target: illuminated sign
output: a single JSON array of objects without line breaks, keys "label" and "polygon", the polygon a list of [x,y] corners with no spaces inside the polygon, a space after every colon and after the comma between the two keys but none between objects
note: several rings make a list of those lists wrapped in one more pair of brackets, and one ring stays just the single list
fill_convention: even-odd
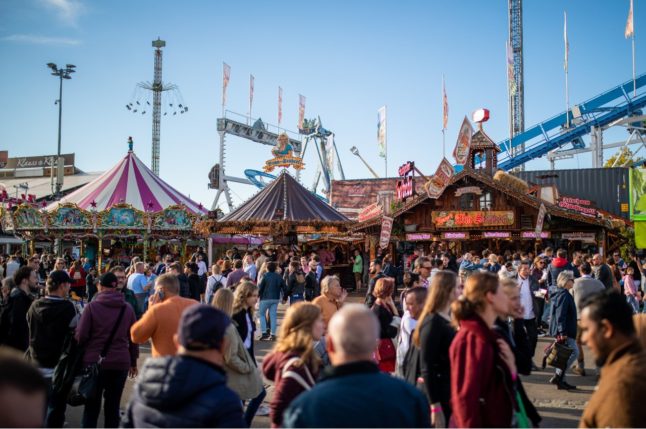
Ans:
[{"label": "illuminated sign", "polygon": [[575,211],[588,216],[597,216],[597,211],[595,208],[591,207],[592,203],[590,200],[581,199],[572,197],[561,197],[558,201],[557,205],[562,208]]},{"label": "illuminated sign", "polygon": [[374,203],[364,208],[359,214],[358,217],[358,221],[361,222],[374,218],[382,214],[382,207],[378,203]]},{"label": "illuminated sign", "polygon": [[398,175],[402,177],[406,176],[409,174],[413,174],[415,166],[414,167],[414,162],[409,161],[399,167],[398,171]]},{"label": "illuminated sign", "polygon": [[275,158],[266,161],[263,170],[266,172],[271,172],[277,167],[292,167],[297,170],[301,170],[304,168],[304,164],[301,158],[293,155],[293,147],[288,137],[284,132],[277,137],[275,148],[271,151]]},{"label": "illuminated sign", "polygon": [[397,181],[396,186],[396,200],[404,200],[414,195],[415,191],[414,182],[414,177],[415,167],[414,162],[409,161],[399,167],[398,172],[401,179]]},{"label": "illuminated sign", "polygon": [[432,214],[432,221],[436,228],[478,227],[487,226],[513,226],[515,217],[513,211],[434,211]]},{"label": "illuminated sign", "polygon": [[[539,235],[537,234],[533,231],[523,231],[521,234],[521,238],[526,239],[534,239],[538,237]],[[542,239],[547,239],[551,237],[551,233],[547,231],[544,231],[540,233],[540,237]]]},{"label": "illuminated sign", "polygon": [[501,231],[487,231],[483,232],[483,238],[489,238],[506,239],[511,237],[511,232]]},{"label": "illuminated sign", "polygon": [[450,240],[460,240],[469,239],[469,233],[467,232],[443,232],[441,236],[443,238],[441,239]]},{"label": "illuminated sign", "polygon": [[406,241],[416,241],[431,240],[433,236],[429,233],[408,233],[410,234],[406,234]]}]

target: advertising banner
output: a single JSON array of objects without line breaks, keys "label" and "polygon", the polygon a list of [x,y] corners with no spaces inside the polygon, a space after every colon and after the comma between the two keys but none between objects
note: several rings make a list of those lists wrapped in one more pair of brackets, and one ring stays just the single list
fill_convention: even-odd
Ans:
[{"label": "advertising banner", "polygon": [[469,121],[466,116],[465,116],[459,132],[455,148],[453,152],[453,157],[455,158],[457,165],[464,165],[467,163],[472,136],[474,131]]},{"label": "advertising banner", "polygon": [[448,184],[449,184],[454,172],[453,167],[449,161],[445,158],[443,158],[435,173],[424,186],[429,198],[437,199],[441,195]]},{"label": "advertising banner", "polygon": [[432,211],[432,221],[436,228],[446,228],[469,227],[474,228],[486,226],[512,226],[514,223],[514,211]]},{"label": "advertising banner", "polygon": [[633,220],[646,220],[646,168],[632,168],[630,174],[630,218]]},{"label": "advertising banner", "polygon": [[393,218],[384,216],[382,220],[380,239],[379,245],[381,249],[385,249],[388,245],[390,240],[391,232],[392,232]]}]

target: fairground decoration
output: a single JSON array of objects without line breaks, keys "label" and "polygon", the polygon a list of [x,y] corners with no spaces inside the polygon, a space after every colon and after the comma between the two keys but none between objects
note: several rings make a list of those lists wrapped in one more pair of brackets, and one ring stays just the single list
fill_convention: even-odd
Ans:
[{"label": "fairground decoration", "polygon": [[358,222],[362,222],[376,217],[382,214],[383,210],[382,206],[378,203],[374,203],[364,208],[359,214],[358,217]]},{"label": "fairground decoration", "polygon": [[293,148],[289,142],[289,139],[286,133],[279,134],[275,148],[271,151],[274,156],[274,158],[267,160],[263,169],[266,172],[272,172],[277,167],[292,167],[297,170],[301,170],[304,168],[304,164],[301,158],[293,155]]},{"label": "fairground decoration", "polygon": [[540,235],[543,229],[545,215],[547,213],[545,205],[542,202],[537,216],[537,221],[535,229],[535,235],[538,236]]},{"label": "fairground decoration", "polygon": [[385,249],[388,245],[390,241],[391,231],[392,233],[393,218],[384,216],[382,220],[380,239],[379,245],[381,249]]},{"label": "fairground decoration", "polygon": [[512,226],[514,223],[514,211],[489,211],[485,212],[479,211],[436,211],[432,213],[432,221],[436,228],[456,228],[465,227],[472,228],[494,226]]},{"label": "fairground decoration", "polygon": [[65,204],[58,207],[58,210],[52,214],[52,220],[51,227],[54,228],[83,229],[88,229],[92,227],[92,220],[90,213],[77,207],[75,204]]},{"label": "fairground decoration", "polygon": [[109,209],[102,219],[102,227],[108,229],[117,228],[115,229],[128,228],[142,229],[145,227],[144,218],[144,213],[131,207],[130,205],[124,204],[118,204]]},{"label": "fairground decoration", "polygon": [[575,211],[583,215],[595,217],[597,216],[598,212],[593,206],[592,208],[592,202],[589,200],[581,199],[573,197],[568,197],[562,196],[558,201],[557,205],[562,208]]},{"label": "fairground decoration", "polygon": [[41,229],[45,229],[45,223],[41,212],[37,209],[28,205],[20,205],[13,214],[13,222],[16,230]]},{"label": "fairground decoration", "polygon": [[396,188],[396,199],[399,201],[404,201],[408,198],[414,195],[414,179],[415,167],[414,162],[409,161],[398,168],[398,173],[401,179],[397,181]]},{"label": "fairground decoration", "polygon": [[434,175],[425,183],[424,188],[430,198],[435,199],[442,195],[446,186],[448,186],[454,171],[453,167],[449,161],[445,158],[443,158]]},{"label": "fairground decoration", "polygon": [[475,186],[467,186],[469,187],[464,187],[458,188],[455,192],[455,196],[458,197],[463,196],[461,195],[469,194],[482,195],[483,191],[481,187]]},{"label": "fairground decoration", "polygon": [[467,163],[468,159],[472,136],[474,131],[469,121],[466,116],[465,116],[459,132],[455,148],[453,152],[453,157],[455,158],[457,165],[464,165]]},{"label": "fairground decoration", "polygon": [[153,226],[155,229],[166,230],[170,229],[173,230],[185,229],[190,230],[192,227],[192,220],[189,214],[184,209],[177,207],[169,207],[154,217]]}]

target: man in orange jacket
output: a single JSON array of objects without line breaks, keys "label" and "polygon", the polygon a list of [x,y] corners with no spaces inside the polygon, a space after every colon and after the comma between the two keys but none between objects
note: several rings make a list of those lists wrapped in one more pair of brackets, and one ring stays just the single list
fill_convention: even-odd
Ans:
[{"label": "man in orange jacket", "polygon": [[186,308],[197,304],[197,301],[179,296],[179,282],[177,276],[170,274],[163,274],[156,279],[155,286],[155,294],[150,298],[149,307],[145,314],[131,328],[131,338],[134,343],[143,344],[150,339],[152,343],[152,357],[172,355],[176,355],[177,347],[172,337],[177,331],[181,315]]}]

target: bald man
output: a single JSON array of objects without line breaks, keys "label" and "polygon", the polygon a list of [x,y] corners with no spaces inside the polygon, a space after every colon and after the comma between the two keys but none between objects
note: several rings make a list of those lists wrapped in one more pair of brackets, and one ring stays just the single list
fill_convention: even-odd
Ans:
[{"label": "bald man", "polygon": [[423,394],[413,386],[401,380],[380,372],[374,359],[379,337],[379,327],[376,315],[363,305],[357,304],[347,304],[334,314],[328,326],[328,336],[326,340],[326,346],[332,365],[331,369],[313,389],[298,396],[286,411],[283,420],[283,428],[308,427],[430,427],[428,402]]}]

